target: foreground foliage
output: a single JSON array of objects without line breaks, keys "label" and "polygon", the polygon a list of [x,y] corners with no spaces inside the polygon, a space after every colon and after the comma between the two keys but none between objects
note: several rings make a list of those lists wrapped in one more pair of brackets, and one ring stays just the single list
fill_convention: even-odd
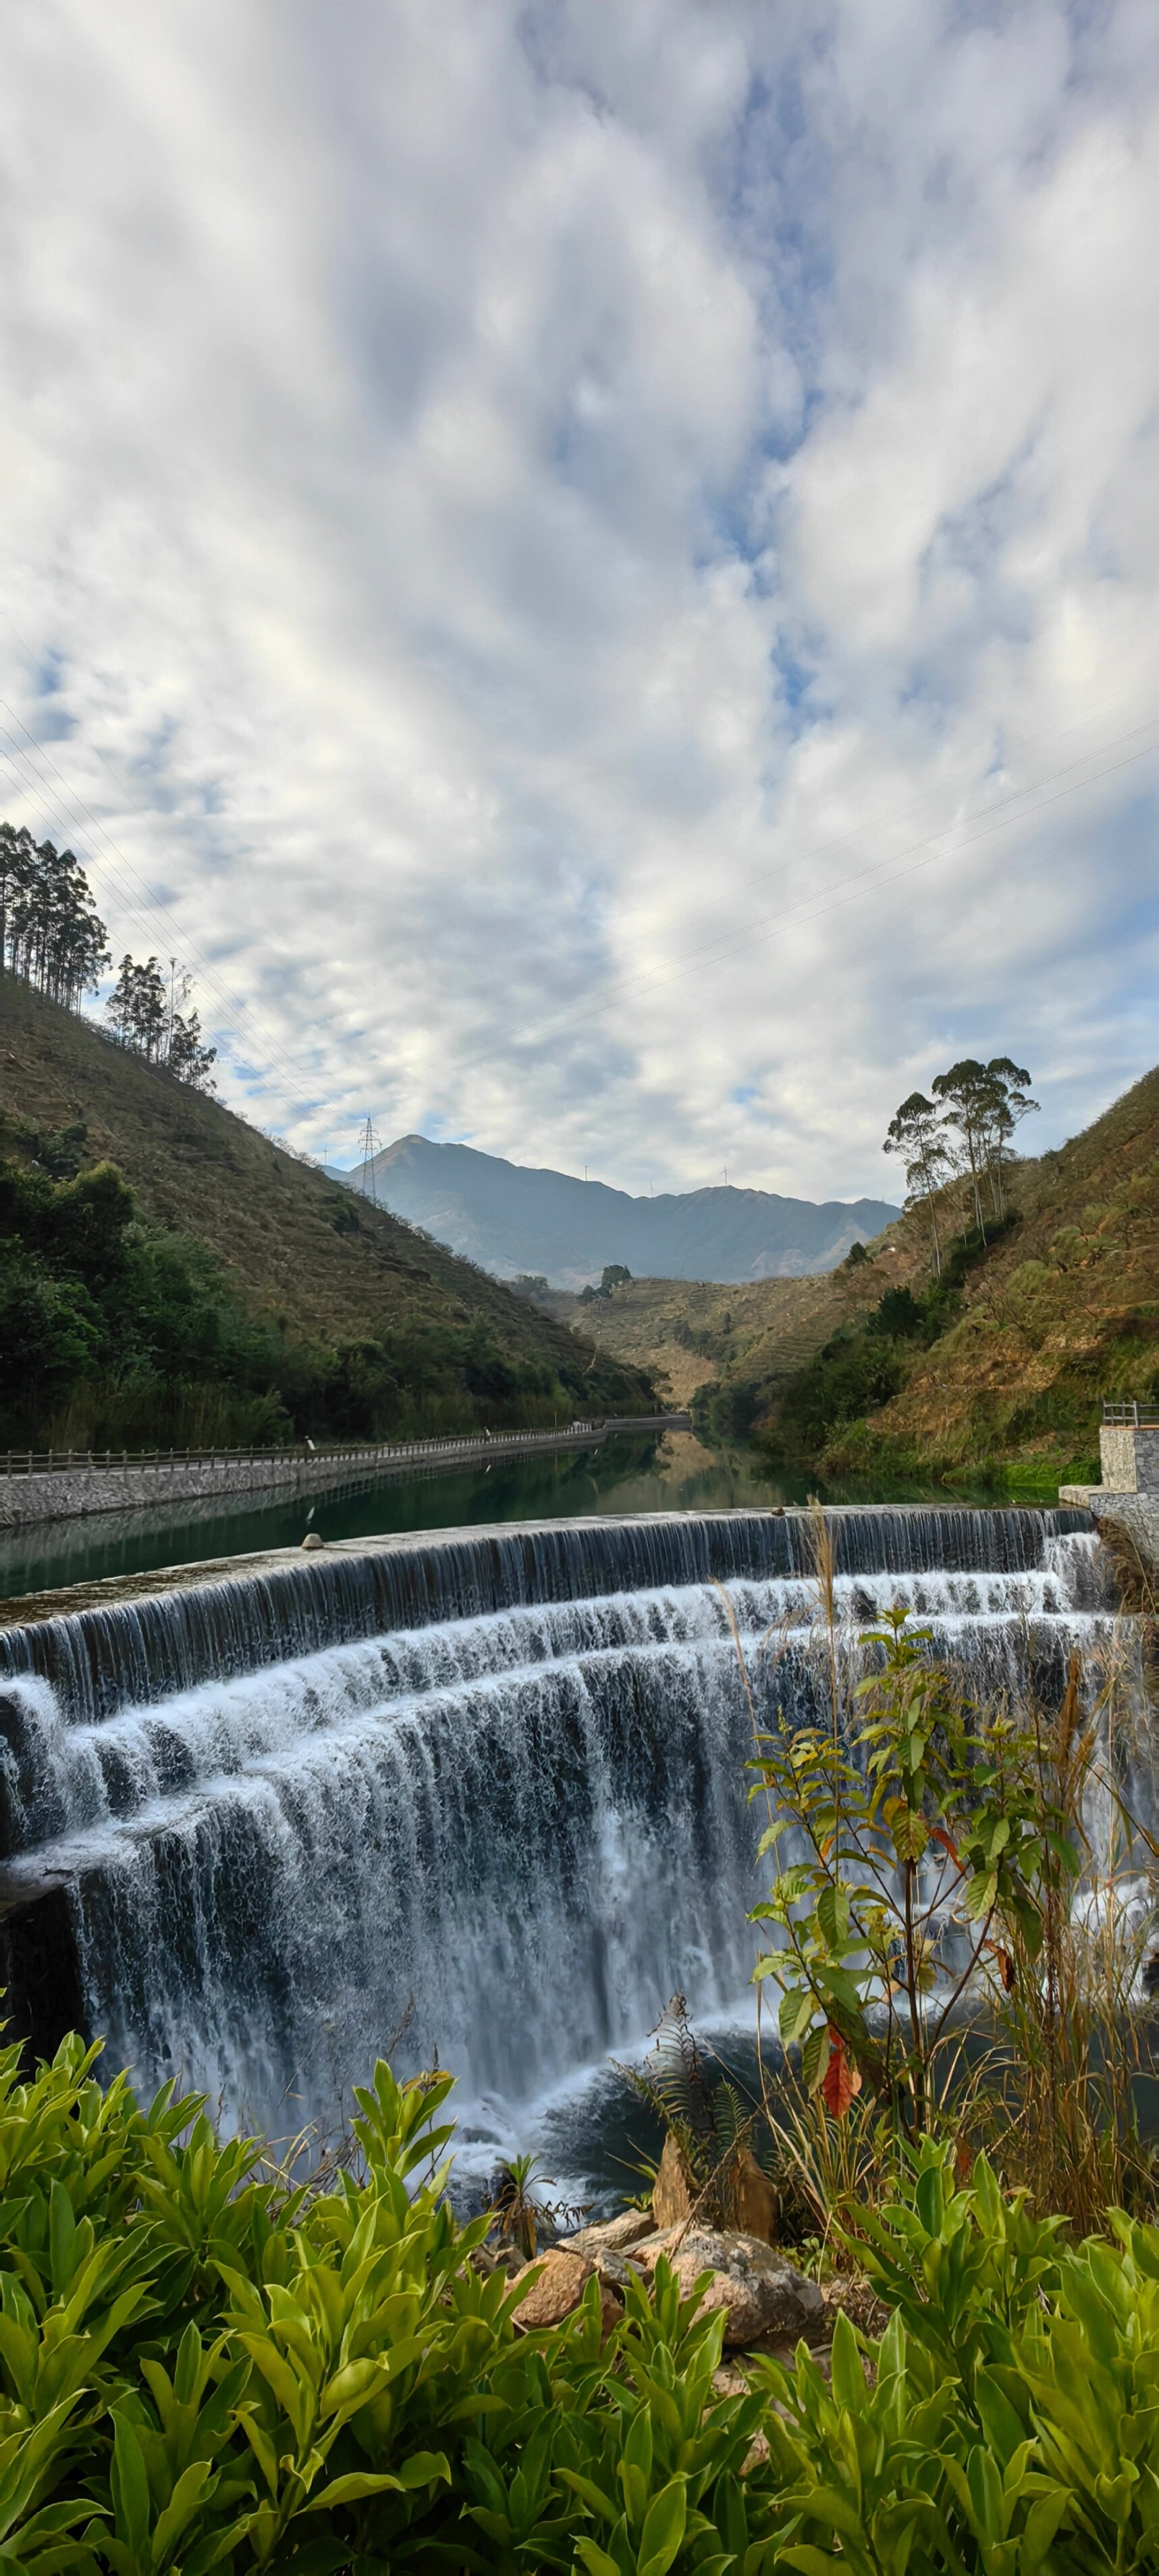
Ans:
[{"label": "foreground foliage", "polygon": [[1063,2576],[1154,2567],[1159,2548],[1159,2231],[1115,2218],[1113,2239],[1066,2245],[1057,2219],[1034,2219],[979,2160],[968,2189],[954,2188],[943,2151],[927,2143],[912,2160],[908,2189],[863,2225],[860,2256],[893,2313],[880,2344],[838,2321],[830,2381],[802,2348],[792,2368],[755,2360],[747,2393],[716,2388],[722,2316],[699,2316],[661,2263],[653,2297],[631,2283],[622,2320],[602,2342],[598,2284],[564,2327],[517,2337],[507,2276],[471,2262],[487,2220],[459,2228],[443,2195],[446,2078],[399,2086],[384,2066],[357,2099],[362,2175],[310,2191],[265,2178],[251,2143],[218,2143],[196,2106],[162,2095],[141,2113],[121,2077],[101,2090],[89,2051],[74,2037],[32,2083],[21,2083],[16,2050],[0,2053],[0,2568],[6,2576],[207,2576],[210,2569],[323,2571],[584,2569],[588,2576],[725,2576],[840,2567],[879,2576],[945,2569],[961,2576]]}]

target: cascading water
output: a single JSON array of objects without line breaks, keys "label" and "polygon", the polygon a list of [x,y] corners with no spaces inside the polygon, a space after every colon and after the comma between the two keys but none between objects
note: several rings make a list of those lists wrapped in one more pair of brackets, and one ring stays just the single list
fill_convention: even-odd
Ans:
[{"label": "cascading water", "polygon": [[[9,1983],[41,2044],[75,2015],[148,2087],[170,2074],[211,2094],[227,2119],[284,2136],[313,2114],[328,2120],[399,2028],[396,2063],[450,2065],[475,2105],[518,2107],[638,2039],[678,1988],[699,2017],[721,2016],[743,1996],[753,1951],[745,1913],[759,1892],[744,1768],[753,1725],[736,1655],[734,1621],[759,1706],[810,1711],[816,1683],[808,1516],[748,1514],[550,1526],[335,1550],[0,1632],[0,1774]],[[927,1623],[979,1698],[1018,1681],[1030,1663],[1050,1690],[1072,1651],[1105,1656],[1113,1622],[1089,1525],[1076,1513],[864,1511],[836,1517],[838,1615],[854,1627],[901,1600]]]}]

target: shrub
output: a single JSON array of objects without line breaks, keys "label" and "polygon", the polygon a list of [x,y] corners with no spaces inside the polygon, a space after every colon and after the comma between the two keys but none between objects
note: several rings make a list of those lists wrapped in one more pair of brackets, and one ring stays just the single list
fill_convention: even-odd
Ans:
[{"label": "shrub", "polygon": [[984,2157],[958,2187],[949,2150],[925,2141],[905,2185],[850,2240],[893,2316],[878,2342],[837,2321],[830,2382],[803,2347],[792,2366],[753,2360],[748,2391],[717,2385],[723,2319],[682,2298],[663,2260],[651,2295],[629,2280],[622,2320],[605,2335],[595,2279],[575,2317],[552,2331],[517,2336],[508,2276],[478,2263],[485,2219],[460,2227],[444,2198],[447,2078],[398,2085],[383,2065],[356,2098],[361,2171],[294,2188],[247,2140],[218,2141],[196,2105],[163,2094],[143,2113],[120,2076],[101,2091],[91,2051],[74,2037],[26,2083],[14,2048],[0,2054],[0,2567],[28,2576],[244,2576],[258,2568],[314,2576],[394,2570],[586,2570],[586,2576],[760,2576],[950,2570],[964,2576],[1069,2576],[1154,2567],[1159,2545],[1159,2231],[1116,2215],[1111,2236],[1075,2245],[999,2187]]}]

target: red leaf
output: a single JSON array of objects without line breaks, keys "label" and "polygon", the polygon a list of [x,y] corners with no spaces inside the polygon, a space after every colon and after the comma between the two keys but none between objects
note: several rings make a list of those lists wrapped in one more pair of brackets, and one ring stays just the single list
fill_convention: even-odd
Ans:
[{"label": "red leaf", "polygon": [[998,1944],[990,1942],[987,1947],[997,1964],[1004,1990],[1008,1993],[1013,1992],[1016,1982],[1016,1973],[1013,1958],[1007,1949]]},{"label": "red leaf", "polygon": [[939,1826],[932,1829],[931,1839],[944,1849],[958,1871],[962,1875],[962,1864],[955,1844],[947,1829]]},{"label": "red leaf", "polygon": [[862,2077],[852,2058],[840,2033],[830,2026],[828,2035],[830,2046],[828,2064],[821,2088],[823,2099],[832,2117],[838,2121],[845,2118],[862,2087]]}]

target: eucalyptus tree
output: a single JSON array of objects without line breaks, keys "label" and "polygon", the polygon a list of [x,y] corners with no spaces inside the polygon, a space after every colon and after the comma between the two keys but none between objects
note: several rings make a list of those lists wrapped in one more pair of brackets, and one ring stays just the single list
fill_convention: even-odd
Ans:
[{"label": "eucalyptus tree", "polygon": [[1005,1195],[1003,1181],[1003,1165],[1010,1157],[1008,1150],[1017,1127],[1026,1116],[1038,1112],[1039,1104],[1029,1096],[1030,1072],[1024,1068],[1018,1068],[1008,1056],[989,1060],[985,1073],[992,1088],[992,1105],[987,1135],[988,1163],[993,1201],[1000,1222],[1005,1217]]},{"label": "eucalyptus tree", "polygon": [[969,1181],[975,1223],[984,1242],[986,1235],[981,1185],[990,1165],[992,1132],[996,1101],[996,1086],[986,1066],[974,1059],[963,1059],[934,1079],[931,1087],[935,1099],[942,1103],[942,1125],[954,1143],[956,1167]]},{"label": "eucalyptus tree", "polygon": [[194,1008],[185,1015],[180,1011],[173,1010],[165,1059],[169,1071],[190,1087],[211,1092],[215,1087],[211,1069],[217,1058],[217,1049],[203,1045],[199,1014]]},{"label": "eucalyptus tree", "polygon": [[167,984],[156,955],[140,965],[127,952],[121,961],[116,983],[105,1007],[118,1041],[150,1062],[165,1066],[182,1082],[197,1089],[213,1089],[211,1069],[218,1051],[203,1044],[199,1015],[188,1007],[191,989],[189,976]]},{"label": "eucalyptus tree", "polygon": [[889,1125],[883,1151],[903,1156],[908,1195],[907,1205],[925,1205],[931,1229],[935,1275],[941,1277],[941,1252],[937,1218],[937,1194],[951,1174],[953,1160],[939,1112],[923,1093],[915,1091],[902,1103]]},{"label": "eucalyptus tree", "polygon": [[128,952],[121,960],[116,984],[105,1008],[119,1041],[152,1062],[162,1059],[170,1020],[168,990],[156,956],[151,956],[145,964],[138,964]]},{"label": "eucalyptus tree", "polygon": [[98,915],[83,869],[72,850],[58,851],[49,840],[37,845],[27,828],[18,828],[0,823],[0,964],[67,1008],[76,1009],[84,992],[95,989],[108,958],[104,926]]}]

